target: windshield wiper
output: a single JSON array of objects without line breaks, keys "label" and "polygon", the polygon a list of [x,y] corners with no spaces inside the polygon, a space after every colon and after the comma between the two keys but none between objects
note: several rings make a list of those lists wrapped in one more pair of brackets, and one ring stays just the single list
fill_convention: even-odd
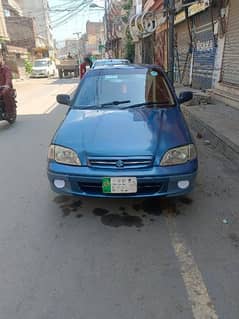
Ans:
[{"label": "windshield wiper", "polygon": [[112,101],[107,103],[104,103],[99,105],[103,108],[108,106],[117,105],[129,103],[131,102],[130,100],[126,100],[120,101],[114,100],[116,101]]},{"label": "windshield wiper", "polygon": [[164,108],[165,107],[169,105],[158,103],[160,102],[145,102],[143,103],[133,104],[129,106],[122,108],[124,109],[135,108],[143,106],[149,106],[158,105],[156,106],[160,107]]},{"label": "windshield wiper", "polygon": [[85,105],[82,107],[78,107],[76,108],[85,109],[98,109],[105,108],[109,107],[113,105],[117,105],[129,103],[132,101],[128,100],[125,100],[123,101],[114,101],[106,103],[95,105]]},{"label": "windshield wiper", "polygon": [[87,109],[85,110],[90,109],[97,109],[100,107],[97,105],[85,105],[83,106],[74,106],[72,107],[78,109],[82,110]]}]

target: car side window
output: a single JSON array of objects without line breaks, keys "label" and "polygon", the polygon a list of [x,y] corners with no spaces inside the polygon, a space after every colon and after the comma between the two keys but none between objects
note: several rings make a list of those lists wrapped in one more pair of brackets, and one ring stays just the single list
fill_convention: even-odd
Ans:
[{"label": "car side window", "polygon": [[168,87],[168,85],[163,75],[158,73],[158,72],[154,70],[150,72],[148,72],[145,91],[145,100],[148,102],[158,102],[159,104],[172,105],[174,104],[173,98]]}]

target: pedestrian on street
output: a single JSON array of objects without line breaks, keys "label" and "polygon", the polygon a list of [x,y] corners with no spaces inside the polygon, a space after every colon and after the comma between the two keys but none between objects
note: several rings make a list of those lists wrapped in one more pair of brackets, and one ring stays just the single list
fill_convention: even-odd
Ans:
[{"label": "pedestrian on street", "polygon": [[84,60],[84,62],[80,64],[80,79],[82,79],[87,70],[87,66],[89,66],[91,69],[92,65],[92,62],[90,58],[89,57],[85,57]]},{"label": "pedestrian on street", "polygon": [[7,120],[10,120],[15,117],[16,107],[14,96],[13,86],[12,81],[12,75],[11,71],[8,66],[4,64],[3,56],[1,54],[0,57],[0,86],[3,87],[0,91],[0,97],[2,97],[4,102],[6,117]]}]

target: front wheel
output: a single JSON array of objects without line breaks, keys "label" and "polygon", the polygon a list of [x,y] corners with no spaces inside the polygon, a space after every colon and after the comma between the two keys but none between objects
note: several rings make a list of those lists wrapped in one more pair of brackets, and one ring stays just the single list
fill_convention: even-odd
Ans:
[{"label": "front wheel", "polygon": [[7,119],[7,120],[9,124],[13,124],[16,120],[17,116],[16,112],[11,118]]},{"label": "front wheel", "polygon": [[59,78],[62,79],[63,77],[63,73],[61,69],[57,72],[59,73]]}]

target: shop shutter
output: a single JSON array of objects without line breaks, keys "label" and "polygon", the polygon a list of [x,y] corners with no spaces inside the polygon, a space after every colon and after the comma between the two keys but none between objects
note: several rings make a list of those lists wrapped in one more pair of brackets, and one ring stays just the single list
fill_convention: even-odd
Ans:
[{"label": "shop shutter", "polygon": [[188,30],[187,23],[185,20],[184,22],[177,24],[175,28],[175,36],[176,40],[175,51],[175,81],[183,83],[184,85],[188,85],[189,83],[189,76],[190,64],[191,54],[189,54],[190,42],[190,40]]},{"label": "shop shutter", "polygon": [[152,35],[143,39],[142,57],[142,60],[143,64],[153,64],[154,62],[154,35]]},{"label": "shop shutter", "polygon": [[195,38],[194,59],[193,67],[192,84],[193,87],[199,89],[208,89],[212,87],[213,73],[214,69],[216,49],[213,30],[210,8],[202,13],[194,17],[195,33]]},{"label": "shop shutter", "polygon": [[229,17],[227,30],[225,46],[223,59],[222,74],[222,82],[234,85],[239,86],[239,0],[231,0],[230,4],[229,13]]}]

